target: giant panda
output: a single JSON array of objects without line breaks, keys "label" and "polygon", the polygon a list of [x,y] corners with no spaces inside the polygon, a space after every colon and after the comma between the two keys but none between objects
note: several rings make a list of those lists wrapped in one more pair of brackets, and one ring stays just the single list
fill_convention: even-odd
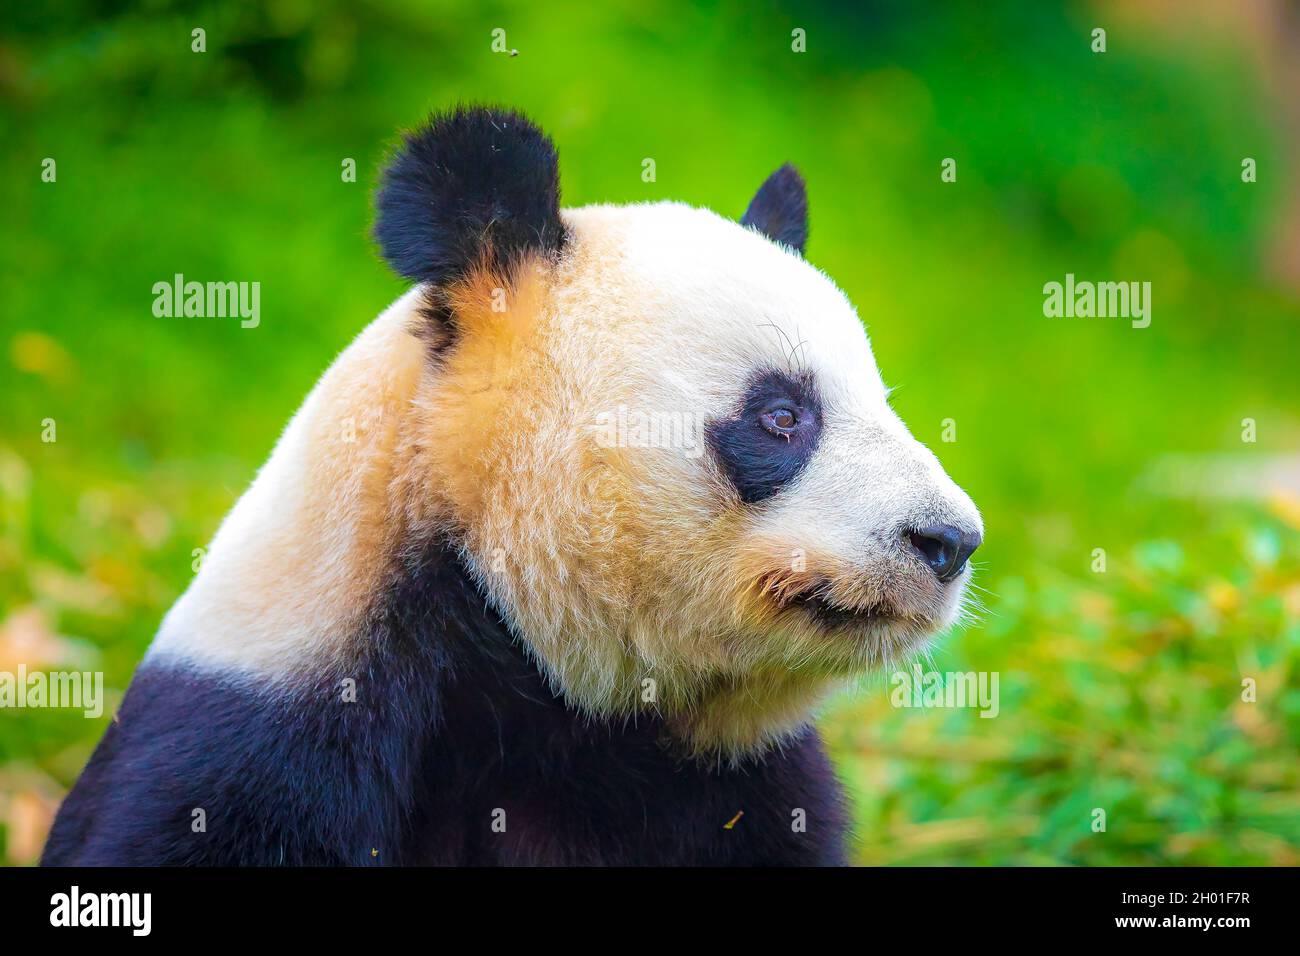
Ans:
[{"label": "giant panda", "polygon": [[[892,411],[860,318],[837,286],[802,257],[808,230],[804,182],[791,166],[780,167],[759,189],[739,222],[675,202],[561,209],[553,143],[521,114],[478,106],[440,113],[402,139],[378,185],[374,234],[384,259],[413,285],[334,361],[288,425],[265,466],[219,528],[199,572],[165,618],[104,737],[58,813],[43,856],[44,864],[397,865],[403,864],[662,865],[838,864],[846,861],[846,805],[811,717],[827,695],[855,676],[913,653],[960,614],[971,554],[984,532],[978,509]],[[694,423],[680,430],[609,427],[613,421]]]}]

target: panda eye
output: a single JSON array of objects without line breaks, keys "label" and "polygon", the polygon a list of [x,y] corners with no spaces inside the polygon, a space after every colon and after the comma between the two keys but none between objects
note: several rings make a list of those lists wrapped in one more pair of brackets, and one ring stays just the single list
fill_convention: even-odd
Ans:
[{"label": "panda eye", "polygon": [[761,413],[760,422],[763,428],[772,434],[781,437],[789,437],[794,431],[798,423],[798,417],[795,411],[784,405]]},{"label": "panda eye", "polygon": [[708,424],[707,443],[744,505],[756,504],[773,496],[798,477],[818,447],[822,430],[822,402],[810,372],[793,374],[769,369],[757,371],[751,378],[734,413]]}]

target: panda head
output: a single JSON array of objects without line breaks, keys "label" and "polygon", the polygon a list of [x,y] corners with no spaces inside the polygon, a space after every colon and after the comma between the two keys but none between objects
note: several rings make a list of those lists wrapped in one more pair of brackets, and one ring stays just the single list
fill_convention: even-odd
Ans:
[{"label": "panda head", "polygon": [[429,382],[415,403],[422,463],[416,485],[418,524],[452,536],[478,585],[559,692],[575,707],[600,715],[658,714],[698,752],[744,753],[802,726],[815,702],[839,681],[909,654],[958,616],[982,526],[977,508],[892,411],[859,316],[836,284],[802,257],[808,224],[803,183],[792,167],[782,167],[763,184],[739,222],[674,202],[560,210],[556,153],[550,141],[524,117],[506,110],[466,109],[444,115],[408,135],[391,160],[377,194],[376,240],[394,270],[420,284],[417,332],[427,343]]}]

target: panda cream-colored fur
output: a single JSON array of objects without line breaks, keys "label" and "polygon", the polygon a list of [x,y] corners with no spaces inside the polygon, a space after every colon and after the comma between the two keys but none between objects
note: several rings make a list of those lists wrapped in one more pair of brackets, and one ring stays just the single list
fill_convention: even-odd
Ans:
[{"label": "panda cream-colored fur", "polygon": [[[367,707],[367,693],[401,694],[418,683],[422,701],[390,729],[421,740],[390,757],[391,740],[355,744],[399,783],[393,792],[351,794],[358,815],[375,814],[389,862],[485,862],[475,853],[445,853],[447,819],[428,807],[473,803],[475,795],[431,792],[441,754],[473,753],[484,741],[448,739],[460,694],[474,708],[465,675],[507,658],[577,761],[619,764],[622,733],[629,765],[663,758],[658,771],[684,786],[676,818],[691,816],[707,789],[808,749],[812,784],[825,799],[827,825],[805,859],[776,837],[738,850],[684,843],[670,862],[836,862],[843,837],[836,789],[809,724],[817,703],[840,682],[911,653],[960,614],[968,556],[983,534],[978,510],[892,412],[860,318],[835,284],[800,255],[806,227],[802,181],[786,166],[757,195],[743,224],[671,202],[559,210],[552,147],[526,120],[505,111],[467,110],[438,118],[409,137],[380,191],[378,237],[388,259],[417,283],[357,337],[327,371],[288,426],[263,470],[221,526],[195,579],[167,616],[143,666],[166,699],[165,682],[211,681],[238,688],[277,713],[323,708],[295,752],[311,772],[350,772],[329,707]],[[267,862],[251,850],[179,849],[164,836],[151,856],[148,821],[95,845],[95,783],[142,746],[106,740],[56,825],[46,862]],[[647,862],[600,832],[629,807],[590,807],[581,850],[545,842],[482,851],[490,862]],[[696,444],[604,440],[600,423],[621,411],[702,425]],[[803,784],[773,765],[771,790],[750,798],[777,806]],[[506,636],[488,655],[475,646],[478,613]],[[470,596],[452,610],[426,581],[447,579]],[[366,862],[295,847],[288,862]],[[358,703],[312,700],[350,678]],[[495,704],[480,719],[495,751],[503,719]],[[365,821],[329,819],[311,825],[364,834]],[[499,787],[512,793],[511,761],[502,750]],[[644,808],[655,793],[618,795]],[[283,833],[299,821],[258,821]],[[326,737],[325,769],[311,758]],[[438,542],[435,571],[422,556]]]}]

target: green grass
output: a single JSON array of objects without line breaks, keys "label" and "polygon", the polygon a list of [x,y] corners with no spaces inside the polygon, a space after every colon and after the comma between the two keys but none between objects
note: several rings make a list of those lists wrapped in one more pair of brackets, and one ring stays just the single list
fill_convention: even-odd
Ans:
[{"label": "green grass", "polygon": [[[191,577],[192,550],[205,544],[329,359],[400,291],[367,242],[370,187],[394,130],[457,100],[497,101],[525,109],[556,137],[567,205],[679,198],[737,216],[766,174],[786,159],[802,167],[811,188],[810,254],[857,302],[899,412],[984,510],[988,542],[979,554],[982,619],[937,646],[934,668],[999,672],[1001,713],[892,709],[884,676],[832,707],[822,723],[855,799],[862,863],[1300,863],[1300,630],[1300,508],[1294,486],[1240,499],[1179,497],[1160,461],[1171,455],[1228,455],[1252,476],[1300,445],[1296,291],[1267,270],[1295,167],[1281,105],[1266,98],[1252,52],[1222,29],[1109,18],[1109,53],[1090,53],[1091,8],[997,4],[977,12],[924,16],[899,3],[855,15],[640,2],[617,9],[504,4],[478,9],[388,1],[363,6],[282,2],[234,14],[213,3],[150,4],[145,12],[6,10],[0,46],[0,208],[0,372],[6,413],[0,421],[0,670],[19,660],[94,662],[120,694],[166,609]],[[105,725],[62,711],[0,712],[0,839],[8,862],[30,862],[50,807],[79,769]],[[1152,281],[1153,325],[1137,331],[1121,320],[1044,319],[1041,286],[1064,276]],[[262,324],[153,318],[151,285],[174,275],[262,282]],[[504,27],[517,58],[490,53],[492,28]],[[1240,182],[1241,157],[1258,159],[1259,183]],[[790,53],[790,29],[808,30],[808,53]],[[189,52],[193,27],[207,29],[208,53]],[[958,159],[957,183],[940,182],[940,160]],[[42,158],[57,159],[57,183],[40,182]],[[358,183],[340,181],[345,157],[357,160]],[[1256,679],[1257,701],[1241,702],[1243,676]],[[1242,418],[1256,420],[1257,442],[1241,442]],[[43,419],[56,420],[58,442],[41,442]],[[656,159],[657,182],[640,180],[644,157]],[[1106,573],[1091,571],[1094,548],[1107,551]],[[1093,809],[1106,810],[1106,832],[1092,832]],[[957,441],[942,442],[943,420],[955,420]]]}]

